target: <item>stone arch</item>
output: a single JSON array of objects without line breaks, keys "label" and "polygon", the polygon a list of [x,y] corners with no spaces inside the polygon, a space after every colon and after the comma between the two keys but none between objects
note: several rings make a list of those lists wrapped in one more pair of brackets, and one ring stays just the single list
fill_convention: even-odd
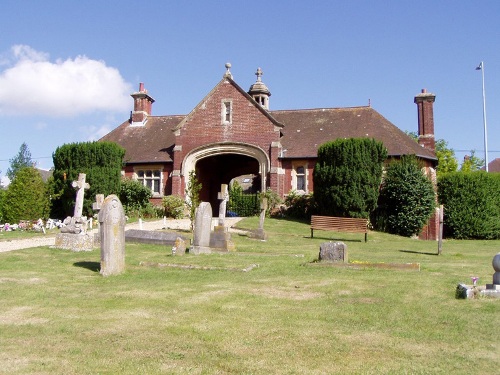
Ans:
[{"label": "stone arch", "polygon": [[202,159],[214,156],[233,154],[246,156],[257,160],[259,166],[258,168],[258,172],[261,178],[261,191],[266,191],[267,177],[270,170],[270,160],[268,154],[261,148],[257,146],[241,143],[230,142],[232,143],[214,143],[201,146],[190,151],[184,158],[181,169],[181,175],[187,178],[192,170],[194,170],[197,162]]}]

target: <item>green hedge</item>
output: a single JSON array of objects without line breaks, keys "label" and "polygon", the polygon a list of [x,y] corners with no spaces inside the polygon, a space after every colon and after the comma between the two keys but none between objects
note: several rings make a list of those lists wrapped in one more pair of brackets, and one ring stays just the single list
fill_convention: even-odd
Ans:
[{"label": "green hedge", "polygon": [[462,239],[500,239],[500,174],[481,172],[457,172],[445,174],[438,179],[438,190],[439,202],[444,205],[444,235],[451,238]]}]

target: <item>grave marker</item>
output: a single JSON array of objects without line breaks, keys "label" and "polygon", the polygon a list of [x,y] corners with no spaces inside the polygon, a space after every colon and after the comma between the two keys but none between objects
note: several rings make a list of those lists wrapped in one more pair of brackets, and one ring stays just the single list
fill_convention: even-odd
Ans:
[{"label": "grave marker", "polygon": [[125,268],[125,215],[122,204],[116,195],[109,195],[104,201],[99,215],[101,246],[101,266],[100,271],[101,275],[106,276],[116,275],[124,272]]}]

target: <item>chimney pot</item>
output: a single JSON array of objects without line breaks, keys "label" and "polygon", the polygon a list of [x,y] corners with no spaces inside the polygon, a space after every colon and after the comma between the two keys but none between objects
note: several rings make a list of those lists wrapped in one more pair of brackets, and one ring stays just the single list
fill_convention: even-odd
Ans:
[{"label": "chimney pot", "polygon": [[421,91],[421,93],[426,93],[427,91],[424,87]]},{"label": "chimney pot", "polygon": [[139,92],[143,92],[144,90],[144,83],[141,82],[139,85]]}]

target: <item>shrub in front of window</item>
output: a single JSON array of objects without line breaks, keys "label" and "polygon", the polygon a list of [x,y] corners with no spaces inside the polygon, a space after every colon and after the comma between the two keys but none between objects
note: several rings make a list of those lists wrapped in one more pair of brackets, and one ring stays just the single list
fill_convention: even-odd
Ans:
[{"label": "shrub in front of window", "polygon": [[142,216],[141,214],[150,204],[149,200],[152,196],[151,190],[145,186],[139,181],[130,179],[129,179],[122,179],[120,184],[120,188],[119,197],[125,211],[128,216],[132,216],[136,217]]},{"label": "shrub in front of window", "polygon": [[436,204],[436,197],[432,183],[424,173],[419,165],[417,158],[413,155],[404,156],[399,160],[393,161],[387,168],[385,177],[382,184],[376,212],[372,216],[372,221],[375,227],[379,230],[403,236],[409,237],[418,234],[434,212]]},{"label": "shrub in front of window", "polygon": [[316,211],[317,210],[313,194],[299,194],[295,191],[290,191],[288,195],[285,198],[284,204],[285,206],[284,216],[286,217],[304,220],[309,220]]},{"label": "shrub in front of window", "polygon": [[339,139],[321,145],[318,149],[318,157],[313,174],[314,188],[314,195],[320,215],[362,218],[368,218],[371,212],[376,209],[382,175],[383,162],[387,159],[387,151],[382,142],[366,138],[351,138],[349,139]]},{"label": "shrub in front of window", "polygon": [[500,239],[500,173],[487,173],[483,171],[477,172],[456,172],[444,174],[438,178],[438,192],[439,202],[444,205],[444,235],[449,238],[464,239]]},{"label": "shrub in front of window", "polygon": [[170,218],[179,219],[184,217],[185,203],[184,198],[174,195],[165,196],[162,200],[162,204],[164,211],[165,216]]}]

